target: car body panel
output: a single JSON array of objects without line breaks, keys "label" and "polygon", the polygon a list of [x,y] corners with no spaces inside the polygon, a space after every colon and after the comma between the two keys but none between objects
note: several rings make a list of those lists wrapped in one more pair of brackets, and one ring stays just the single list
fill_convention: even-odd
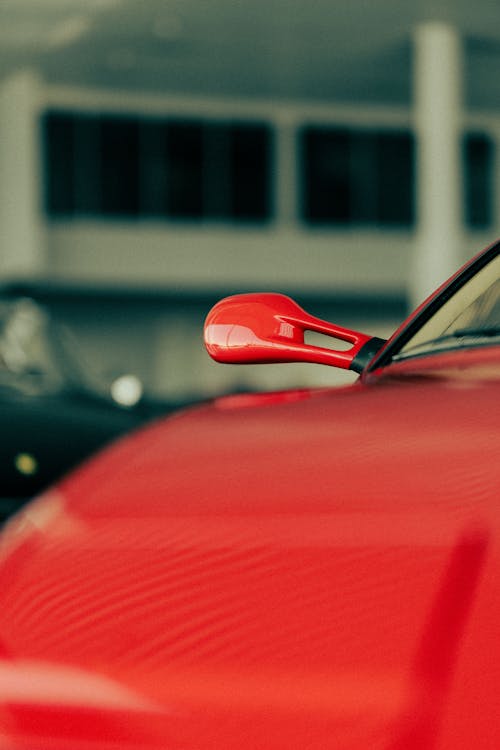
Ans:
[{"label": "car body panel", "polygon": [[[173,750],[323,748],[404,750],[465,750],[480,742],[482,750],[499,745],[500,502],[498,459],[500,395],[499,347],[493,346],[406,360],[372,372],[352,387],[232,397],[173,416],[115,444],[9,522],[0,544],[0,583],[2,611],[0,622],[0,734],[9,750],[52,748],[165,747]],[[22,689],[13,695],[13,675],[41,686],[28,700]],[[80,674],[84,687],[78,706],[71,701]],[[60,687],[59,698],[48,700],[46,692],[55,679]]]}]

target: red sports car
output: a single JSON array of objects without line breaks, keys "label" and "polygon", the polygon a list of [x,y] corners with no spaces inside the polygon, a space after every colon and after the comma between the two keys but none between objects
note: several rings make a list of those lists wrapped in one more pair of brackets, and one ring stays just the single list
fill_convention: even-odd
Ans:
[{"label": "red sports car", "polygon": [[[288,298],[270,294],[233,297],[218,304],[207,317],[206,345],[214,357],[231,362],[307,360],[353,368],[362,373],[354,386],[230,397],[177,414],[116,443],[11,519],[0,540],[0,749],[5,750],[326,750],[499,750],[500,738],[500,243],[480,254],[431,297],[385,342],[311,318]],[[314,330],[350,343],[348,351],[304,344],[304,330]]]}]

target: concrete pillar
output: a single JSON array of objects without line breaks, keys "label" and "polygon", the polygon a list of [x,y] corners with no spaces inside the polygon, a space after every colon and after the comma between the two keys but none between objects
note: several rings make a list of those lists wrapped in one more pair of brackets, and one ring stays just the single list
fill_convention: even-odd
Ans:
[{"label": "concrete pillar", "polygon": [[413,306],[417,305],[437,286],[456,270],[462,261],[463,241],[463,198],[461,158],[462,95],[462,46],[460,37],[455,29],[441,22],[428,22],[417,27],[414,37],[414,99],[417,148],[416,174],[417,178],[417,220],[416,247],[410,282],[410,295]]},{"label": "concrete pillar", "polygon": [[41,179],[39,134],[40,80],[34,71],[21,71],[13,74],[2,82],[0,89],[0,279],[6,279],[40,275],[45,269],[46,257],[41,204]]}]

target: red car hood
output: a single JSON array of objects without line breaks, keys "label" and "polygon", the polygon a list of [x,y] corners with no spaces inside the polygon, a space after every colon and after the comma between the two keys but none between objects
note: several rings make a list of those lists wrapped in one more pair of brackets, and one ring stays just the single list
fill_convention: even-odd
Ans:
[{"label": "red car hood", "polygon": [[499,748],[500,621],[500,474],[498,456],[500,428],[500,366],[497,348],[459,355],[451,354],[391,366],[390,374],[344,389],[229,398],[174,417],[121,441],[39,500],[9,524],[0,549],[0,748],[162,748],[167,750],[319,748],[407,750]]}]

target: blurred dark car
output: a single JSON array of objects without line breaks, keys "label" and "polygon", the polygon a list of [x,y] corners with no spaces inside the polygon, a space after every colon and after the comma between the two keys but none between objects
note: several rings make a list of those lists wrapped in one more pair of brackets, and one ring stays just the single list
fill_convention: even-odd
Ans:
[{"label": "blurred dark car", "polygon": [[29,298],[0,300],[0,469],[0,523],[27,501],[107,442],[157,415],[166,414],[181,404],[153,400],[144,396],[142,383],[135,375],[125,374],[109,382],[97,376],[81,358],[78,347],[69,330],[51,318],[47,310]]}]

